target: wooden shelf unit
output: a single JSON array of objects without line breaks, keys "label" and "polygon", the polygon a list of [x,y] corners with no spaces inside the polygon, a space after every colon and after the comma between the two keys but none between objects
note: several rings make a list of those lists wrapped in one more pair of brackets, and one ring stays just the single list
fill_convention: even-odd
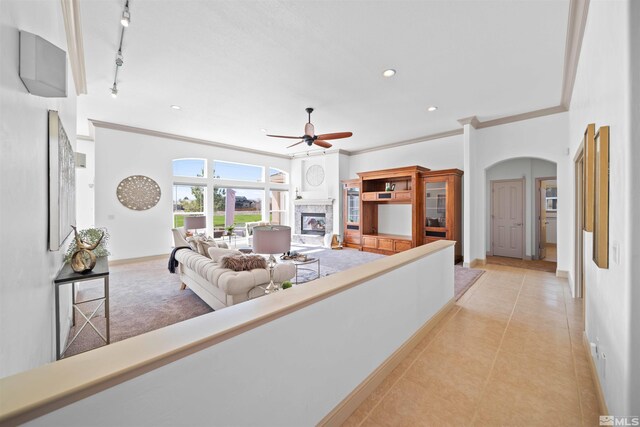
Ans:
[{"label": "wooden shelf unit", "polygon": [[[421,174],[430,170],[419,166],[411,166],[399,168],[358,173],[361,183],[362,194],[361,203],[361,214],[362,250],[373,252],[391,254],[403,251],[421,245],[423,231],[422,227],[423,205],[423,180]],[[378,207],[382,204],[406,204],[412,206],[411,223],[412,234],[408,236],[401,236],[379,233],[378,222]],[[395,187],[393,191],[387,191],[387,184],[391,184]]]},{"label": "wooden shelf unit", "polygon": [[343,246],[361,249],[361,220],[362,202],[361,183],[360,179],[344,180],[343,183],[343,220],[344,224],[343,237]]},{"label": "wooden shelf unit", "polygon": [[[462,259],[462,170],[452,169],[434,171],[418,166],[406,167],[358,173],[359,178],[343,181],[344,213],[344,245],[371,252],[391,254],[403,251],[421,245],[444,239],[456,241],[455,250],[456,263]],[[387,204],[411,204],[411,235],[404,236],[380,233],[378,226],[378,207]],[[387,191],[386,183],[394,184],[394,191]]]},{"label": "wooden shelf unit", "polygon": [[424,193],[424,214],[422,226],[423,244],[445,239],[456,241],[455,250],[455,263],[462,261],[462,179],[463,171],[456,169],[446,169],[448,170],[429,171],[422,174]]}]

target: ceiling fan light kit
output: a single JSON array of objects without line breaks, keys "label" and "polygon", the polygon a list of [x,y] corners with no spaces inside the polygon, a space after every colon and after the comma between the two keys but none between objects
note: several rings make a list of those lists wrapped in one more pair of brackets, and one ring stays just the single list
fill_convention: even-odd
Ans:
[{"label": "ceiling fan light kit", "polygon": [[309,107],[305,109],[308,115],[308,121],[305,125],[305,134],[299,137],[295,136],[273,135],[267,134],[268,137],[291,139],[299,139],[301,140],[287,147],[290,148],[298,145],[304,142],[310,147],[314,144],[324,148],[328,148],[332,147],[332,144],[326,141],[337,139],[348,138],[352,136],[352,132],[343,132],[324,134],[316,135],[314,127],[311,121],[311,114],[314,110],[313,108]]}]

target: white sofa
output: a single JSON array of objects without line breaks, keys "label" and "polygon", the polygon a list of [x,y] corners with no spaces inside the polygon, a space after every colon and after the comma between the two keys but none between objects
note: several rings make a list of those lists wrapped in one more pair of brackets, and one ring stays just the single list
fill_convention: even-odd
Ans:
[{"label": "white sofa", "polygon": [[[260,285],[267,285],[270,281],[268,269],[257,269],[239,272],[221,267],[219,263],[192,250],[184,249],[176,252],[176,259],[179,263],[179,272],[182,283],[182,287],[187,286],[212,308],[216,310],[248,300],[250,294],[252,298],[265,294],[262,290],[256,287]],[[283,263],[277,265],[274,271],[274,282],[280,283],[293,278],[295,274],[295,268],[293,264]],[[216,249],[212,248],[210,253]],[[212,258],[217,258],[212,254]]]}]

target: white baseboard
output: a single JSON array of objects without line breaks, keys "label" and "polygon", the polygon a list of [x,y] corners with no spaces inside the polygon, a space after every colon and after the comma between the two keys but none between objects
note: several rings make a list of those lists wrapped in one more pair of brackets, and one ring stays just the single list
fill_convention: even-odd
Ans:
[{"label": "white baseboard", "polygon": [[124,259],[110,260],[109,262],[109,266],[112,266],[139,262],[150,261],[160,259],[168,259],[170,254],[170,253],[150,256]]},{"label": "white baseboard", "polygon": [[565,270],[556,270],[556,277],[563,278],[569,278],[569,272]]}]

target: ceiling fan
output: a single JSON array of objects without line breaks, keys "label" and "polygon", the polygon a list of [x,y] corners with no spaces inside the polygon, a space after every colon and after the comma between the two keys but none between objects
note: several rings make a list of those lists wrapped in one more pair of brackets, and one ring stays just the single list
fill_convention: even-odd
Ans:
[{"label": "ceiling fan", "polygon": [[329,148],[333,145],[326,140],[330,140],[346,138],[353,136],[352,132],[344,132],[315,135],[314,125],[311,122],[311,113],[315,110],[309,107],[305,109],[308,114],[308,122],[305,126],[305,134],[299,137],[293,136],[271,135],[267,134],[268,137],[284,138],[289,139],[302,139],[298,142],[286,148],[290,148],[304,142],[310,147],[315,144],[324,148]]}]

